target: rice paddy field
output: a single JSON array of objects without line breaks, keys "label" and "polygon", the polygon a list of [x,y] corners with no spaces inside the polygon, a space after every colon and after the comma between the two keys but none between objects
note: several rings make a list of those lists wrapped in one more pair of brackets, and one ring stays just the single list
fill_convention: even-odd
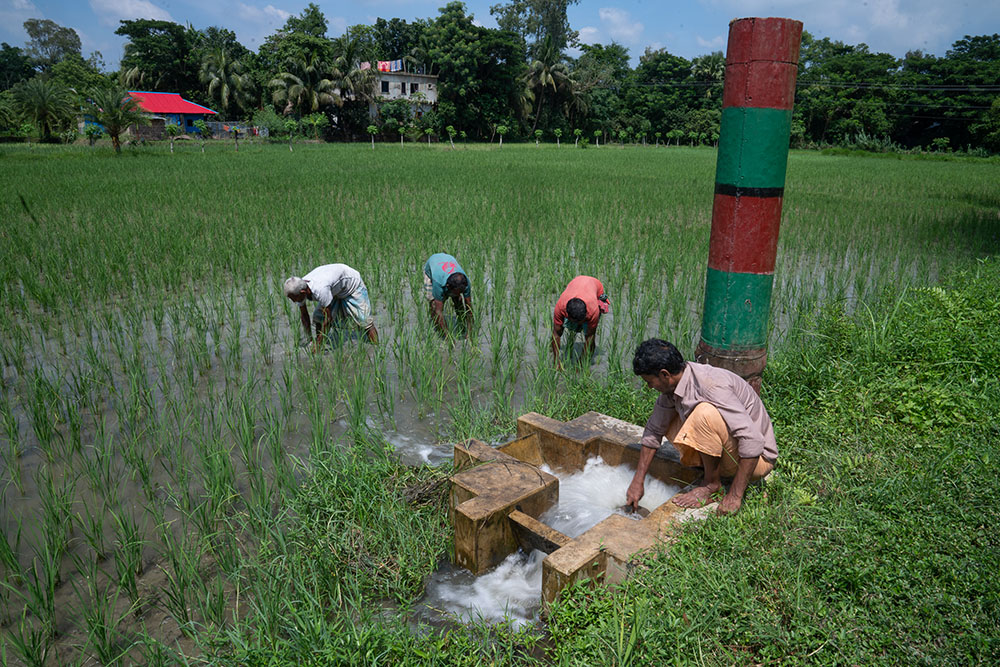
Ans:
[{"label": "rice paddy field", "polygon": [[[453,442],[471,437],[499,443],[512,435],[517,414],[531,410],[566,418],[637,394],[630,361],[636,344],[653,335],[673,341],[690,357],[700,328],[714,183],[715,151],[708,149],[629,147],[442,146],[383,144],[286,146],[218,143],[201,152],[194,146],[140,148],[116,157],[107,148],[6,146],[0,149],[0,476],[2,480],[0,620],[4,660],[16,664],[281,664],[280,655],[308,655],[313,664],[387,661],[393,647],[406,646],[413,656],[475,655],[491,634],[419,628],[405,619],[427,576],[447,554],[449,533],[443,493]],[[926,286],[997,251],[1000,163],[984,160],[897,160],[791,153],[772,302],[770,353],[778,359],[791,341],[808,339],[817,312],[832,305],[862,317],[889,294]],[[372,298],[380,344],[371,346],[348,327],[319,355],[300,347],[298,310],[280,292],[283,279],[335,261],[358,268]],[[549,354],[552,308],[565,283],[580,273],[602,280],[612,303],[598,330],[596,356],[555,371]],[[422,263],[435,251],[453,253],[471,278],[475,323],[471,336],[435,334],[422,292]],[[521,639],[522,659],[539,654],[533,640]]]}]

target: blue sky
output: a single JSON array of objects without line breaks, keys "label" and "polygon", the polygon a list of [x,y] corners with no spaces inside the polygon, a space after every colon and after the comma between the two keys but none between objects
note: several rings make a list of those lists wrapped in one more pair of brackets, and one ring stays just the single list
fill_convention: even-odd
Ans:
[{"label": "blue sky", "polygon": [[[812,34],[854,44],[866,42],[873,51],[884,51],[900,57],[913,48],[942,56],[954,41],[964,36],[1000,33],[1000,0],[975,0],[944,2],[937,0],[693,0],[678,2],[651,0],[584,0],[569,9],[570,24],[586,43],[618,41],[629,49],[634,64],[646,47],[663,48],[686,59],[725,48],[728,23],[733,18],[751,16],[779,16],[799,19]],[[26,18],[47,18],[79,32],[85,56],[97,49],[111,69],[116,67],[122,53],[123,39],[113,34],[120,19],[159,18],[203,28],[214,24],[234,30],[243,44],[253,50],[290,15],[300,13],[309,0],[0,0],[0,40],[22,47],[28,38],[21,25]],[[338,36],[349,24],[372,23],[377,17],[410,19],[434,17],[447,0],[354,0],[350,2],[317,2],[329,21],[329,36]],[[479,24],[496,26],[488,7],[499,0],[465,2]]]}]

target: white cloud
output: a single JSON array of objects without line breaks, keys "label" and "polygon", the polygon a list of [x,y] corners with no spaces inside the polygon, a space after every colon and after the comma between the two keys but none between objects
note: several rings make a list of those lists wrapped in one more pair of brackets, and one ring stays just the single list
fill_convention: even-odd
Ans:
[{"label": "white cloud", "polygon": [[696,42],[700,47],[715,50],[720,50],[725,46],[726,42],[725,38],[723,36],[719,35],[709,40],[707,40],[698,35],[696,38]]},{"label": "white cloud", "polygon": [[4,41],[14,42],[28,38],[22,27],[25,20],[32,18],[42,18],[43,14],[28,0],[12,0],[12,2],[3,2],[0,6],[0,34]]},{"label": "white cloud", "polygon": [[[993,0],[971,0],[960,3],[948,3],[937,0],[825,0],[821,3],[811,0],[702,0],[702,4],[714,6],[735,16],[782,16],[802,21],[804,29],[816,36],[853,44],[866,43],[873,52],[887,52],[900,57],[913,48],[941,54],[949,47],[954,35],[976,30],[975,25],[985,25],[1000,18],[999,5]],[[995,32],[986,27],[980,32]]]},{"label": "white cloud", "polygon": [[644,28],[641,22],[633,21],[629,12],[618,8],[600,8],[598,14],[600,19],[607,32],[613,40],[629,44],[635,44],[640,38]]},{"label": "white cloud", "polygon": [[283,25],[286,20],[292,15],[288,12],[269,4],[262,8],[245,4],[241,2],[236,4],[238,15],[244,20],[249,22],[268,25],[279,24]]},{"label": "white cloud", "polygon": [[586,44],[592,44],[599,43],[601,38],[600,36],[600,32],[596,27],[588,26],[579,29],[579,41]]},{"label": "white cloud", "polygon": [[90,7],[103,23],[110,26],[117,26],[120,20],[141,19],[149,19],[173,21],[171,15],[165,10],[146,0],[90,0]]}]

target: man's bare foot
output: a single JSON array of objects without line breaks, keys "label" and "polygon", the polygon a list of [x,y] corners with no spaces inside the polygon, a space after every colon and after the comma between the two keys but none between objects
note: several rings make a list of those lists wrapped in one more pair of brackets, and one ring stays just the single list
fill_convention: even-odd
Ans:
[{"label": "man's bare foot", "polygon": [[733,494],[726,494],[718,504],[716,511],[716,514],[723,515],[734,513],[741,507],[742,501],[742,497],[738,497]]},{"label": "man's bare foot", "polygon": [[707,503],[709,498],[718,490],[718,487],[714,488],[707,486],[697,487],[689,492],[682,494],[673,497],[672,502],[680,507],[691,508],[701,507]]}]

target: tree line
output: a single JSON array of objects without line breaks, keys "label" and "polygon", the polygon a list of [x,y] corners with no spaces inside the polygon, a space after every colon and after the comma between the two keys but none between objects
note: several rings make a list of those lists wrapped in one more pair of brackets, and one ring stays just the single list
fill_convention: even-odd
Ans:
[{"label": "tree line", "polygon": [[[410,21],[397,18],[350,26],[340,37],[327,36],[328,23],[320,8],[311,3],[267,38],[256,51],[247,50],[226,27],[195,28],[161,20],[123,20],[115,33],[127,39],[118,72],[105,72],[99,53],[83,58],[78,33],[47,20],[31,19],[24,24],[30,38],[23,49],[3,43],[0,52],[0,134],[33,134],[46,141],[72,135],[82,99],[97,89],[171,91],[218,111],[221,118],[267,127],[274,136],[306,127],[315,138],[354,140],[377,134],[393,138],[460,135],[476,140],[573,137],[578,144],[582,140],[708,145],[718,141],[725,56],[717,51],[688,60],[662,49],[646,49],[632,68],[628,50],[620,44],[582,44],[566,18],[567,6],[579,0],[515,0],[490,7],[499,28],[478,26],[462,2],[448,2],[434,18]],[[1000,35],[965,36],[942,57],[913,50],[901,58],[803,32],[791,144],[1000,152]],[[429,112],[421,92],[402,100],[383,100],[376,89],[376,60],[403,60],[406,71],[438,76],[437,103]],[[566,55],[575,46],[578,57]]]}]

